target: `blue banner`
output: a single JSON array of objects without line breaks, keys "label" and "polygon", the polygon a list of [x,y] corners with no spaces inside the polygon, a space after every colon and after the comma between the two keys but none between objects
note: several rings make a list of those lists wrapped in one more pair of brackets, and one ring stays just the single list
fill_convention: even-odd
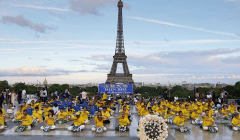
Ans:
[{"label": "blue banner", "polygon": [[133,84],[99,84],[98,92],[101,94],[104,94],[102,93],[107,92],[109,94],[133,94]]}]

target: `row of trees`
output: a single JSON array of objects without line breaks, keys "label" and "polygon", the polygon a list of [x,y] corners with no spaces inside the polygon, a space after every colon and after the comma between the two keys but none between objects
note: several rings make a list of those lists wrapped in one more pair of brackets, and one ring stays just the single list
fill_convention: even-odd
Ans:
[{"label": "row of trees", "polygon": [[[63,92],[67,89],[69,89],[72,95],[76,96],[85,89],[87,91],[91,93],[92,95],[99,91],[97,86],[82,88],[76,86],[70,88],[69,84],[65,84],[61,85],[57,84],[53,84],[48,88],[48,92],[51,93],[57,90],[59,94]],[[215,90],[216,94],[216,97],[219,97],[220,93],[220,91],[224,89],[224,90],[228,91],[229,95],[229,98],[234,99],[239,99],[240,97],[240,82],[238,82],[233,86],[227,86],[223,88],[198,88],[199,93],[202,93],[206,94],[211,90]],[[37,90],[37,87],[31,85],[27,85],[24,83],[17,83],[12,86],[11,88],[6,80],[4,81],[0,81],[0,91],[5,90],[7,87],[11,90],[15,90],[15,92],[19,91],[20,88],[24,89],[25,87],[27,90],[27,94],[36,94]],[[163,87],[160,86],[156,87],[152,87],[142,86],[144,87],[139,87],[134,90],[134,93],[140,93],[142,96],[146,98],[151,97],[162,95],[163,91]],[[177,85],[170,89],[170,98],[174,98],[172,97],[177,96],[180,98],[191,96],[189,97],[193,98],[193,91],[182,87]],[[168,92],[168,96],[169,98],[169,94]]]}]

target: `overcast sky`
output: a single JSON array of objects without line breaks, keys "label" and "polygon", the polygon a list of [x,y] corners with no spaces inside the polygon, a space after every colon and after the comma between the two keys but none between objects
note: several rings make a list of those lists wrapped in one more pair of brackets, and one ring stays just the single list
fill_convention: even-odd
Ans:
[{"label": "overcast sky", "polygon": [[[46,77],[49,83],[72,83],[76,84],[93,82],[97,83],[101,83],[105,82],[113,61],[113,57],[116,45],[117,27],[117,16],[118,12],[117,5],[118,0],[8,0],[0,0],[0,80],[7,80],[11,83],[20,82],[32,82],[43,81]],[[234,83],[240,80],[240,0],[130,0],[123,0],[124,4],[123,16],[125,47],[129,69],[132,74],[135,82],[156,83],[180,83],[183,81],[194,83],[211,82]],[[121,72],[120,68],[117,72]]]}]

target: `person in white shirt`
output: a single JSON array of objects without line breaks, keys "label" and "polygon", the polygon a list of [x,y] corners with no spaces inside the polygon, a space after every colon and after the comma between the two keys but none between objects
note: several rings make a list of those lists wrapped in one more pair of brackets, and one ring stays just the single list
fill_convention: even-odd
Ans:
[{"label": "person in white shirt", "polygon": [[22,98],[23,102],[26,102],[26,87],[23,91],[22,89]]},{"label": "person in white shirt", "polygon": [[80,93],[82,96],[81,100],[82,98],[82,102],[83,102],[87,99],[87,95],[90,94],[85,91],[87,90],[85,90],[81,93]]}]

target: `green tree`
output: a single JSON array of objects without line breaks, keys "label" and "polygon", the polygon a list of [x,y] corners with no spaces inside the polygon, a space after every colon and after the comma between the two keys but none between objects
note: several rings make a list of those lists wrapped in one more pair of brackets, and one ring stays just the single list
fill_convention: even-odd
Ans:
[{"label": "green tree", "polygon": [[9,88],[8,82],[9,81],[3,80],[5,81],[0,81],[0,91],[5,90],[8,86]]}]

